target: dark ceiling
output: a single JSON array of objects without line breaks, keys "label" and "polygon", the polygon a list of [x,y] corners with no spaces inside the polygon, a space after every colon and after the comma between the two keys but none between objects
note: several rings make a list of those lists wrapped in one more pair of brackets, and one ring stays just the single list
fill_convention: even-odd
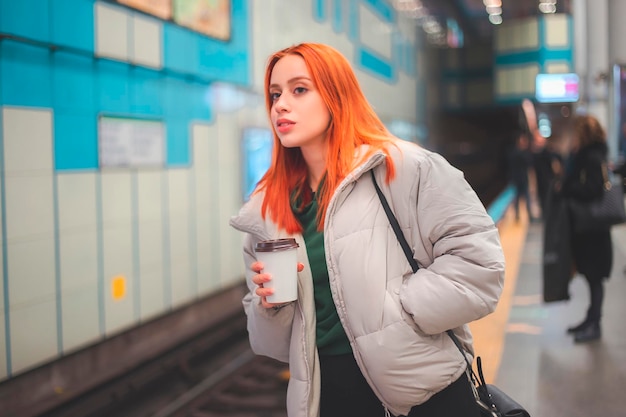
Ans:
[{"label": "dark ceiling", "polygon": [[[421,3],[425,6],[429,13],[441,20],[448,18],[454,18],[458,23],[463,31],[466,44],[478,42],[489,42],[492,36],[494,25],[489,22],[488,16],[483,0],[421,0]],[[541,14],[538,7],[539,0],[502,0],[502,18],[504,23],[509,19],[517,19]],[[571,0],[558,0],[556,3],[556,13],[569,13],[571,6]]]}]

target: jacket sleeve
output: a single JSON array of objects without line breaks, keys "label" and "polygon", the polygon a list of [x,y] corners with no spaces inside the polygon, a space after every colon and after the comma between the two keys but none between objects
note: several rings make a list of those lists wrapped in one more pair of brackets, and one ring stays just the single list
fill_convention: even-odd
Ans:
[{"label": "jacket sleeve", "polygon": [[503,287],[505,262],[497,228],[474,191],[464,178],[462,172],[453,167],[441,156],[434,154],[420,165],[418,186],[416,219],[423,245],[431,252],[432,263],[423,267],[403,283],[400,296],[403,307],[413,318],[420,329],[427,334],[437,334],[481,318],[495,310]]},{"label": "jacket sleeve", "polygon": [[291,303],[277,311],[273,309],[262,308],[260,297],[255,292],[257,286],[252,281],[252,277],[255,273],[248,267],[257,260],[254,254],[254,238],[246,233],[244,240],[244,260],[246,268],[246,279],[249,291],[244,297],[242,302],[247,318],[247,327],[251,348],[256,354],[270,357],[288,363],[292,324],[295,308],[295,303]]}]

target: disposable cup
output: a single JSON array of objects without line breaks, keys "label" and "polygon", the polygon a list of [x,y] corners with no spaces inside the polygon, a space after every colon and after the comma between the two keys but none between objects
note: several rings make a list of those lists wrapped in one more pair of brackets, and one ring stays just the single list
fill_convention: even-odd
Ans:
[{"label": "disposable cup", "polygon": [[257,255],[257,259],[264,264],[263,273],[271,274],[271,280],[263,285],[266,288],[274,288],[274,293],[266,298],[269,303],[280,303],[293,301],[297,299],[297,249],[299,246],[293,237],[285,239],[280,239],[261,241],[256,244],[255,249]]}]

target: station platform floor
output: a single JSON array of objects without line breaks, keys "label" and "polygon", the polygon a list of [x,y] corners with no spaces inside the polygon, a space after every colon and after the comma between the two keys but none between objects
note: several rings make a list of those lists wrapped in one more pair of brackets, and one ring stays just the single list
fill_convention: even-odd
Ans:
[{"label": "station platform floor", "polygon": [[493,382],[526,408],[532,417],[626,417],[626,225],[615,226],[612,230],[614,257],[612,275],[606,283],[601,340],[577,345],[566,332],[566,328],[583,320],[587,309],[589,297],[587,287],[583,277],[577,274],[570,283],[570,301],[544,304],[542,296],[542,254],[543,226],[541,222],[529,222],[524,216],[517,223],[510,208],[498,224],[506,260],[505,286],[499,305],[494,313],[470,325],[474,334],[476,354],[482,357],[485,376],[488,383]]}]

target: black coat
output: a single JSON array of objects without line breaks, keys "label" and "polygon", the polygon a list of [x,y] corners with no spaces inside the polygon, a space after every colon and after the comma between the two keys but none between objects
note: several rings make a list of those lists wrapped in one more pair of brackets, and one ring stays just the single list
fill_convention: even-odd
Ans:
[{"label": "black coat", "polygon": [[[566,174],[563,184],[563,194],[566,198],[584,201],[589,201],[601,197],[604,189],[604,178],[602,165],[607,162],[607,145],[599,143],[594,143],[581,149],[572,156],[567,167]],[[587,232],[576,232],[572,230],[571,238],[573,258],[577,269],[580,273],[591,278],[608,278],[611,272],[612,264],[612,243],[610,230]]]}]

